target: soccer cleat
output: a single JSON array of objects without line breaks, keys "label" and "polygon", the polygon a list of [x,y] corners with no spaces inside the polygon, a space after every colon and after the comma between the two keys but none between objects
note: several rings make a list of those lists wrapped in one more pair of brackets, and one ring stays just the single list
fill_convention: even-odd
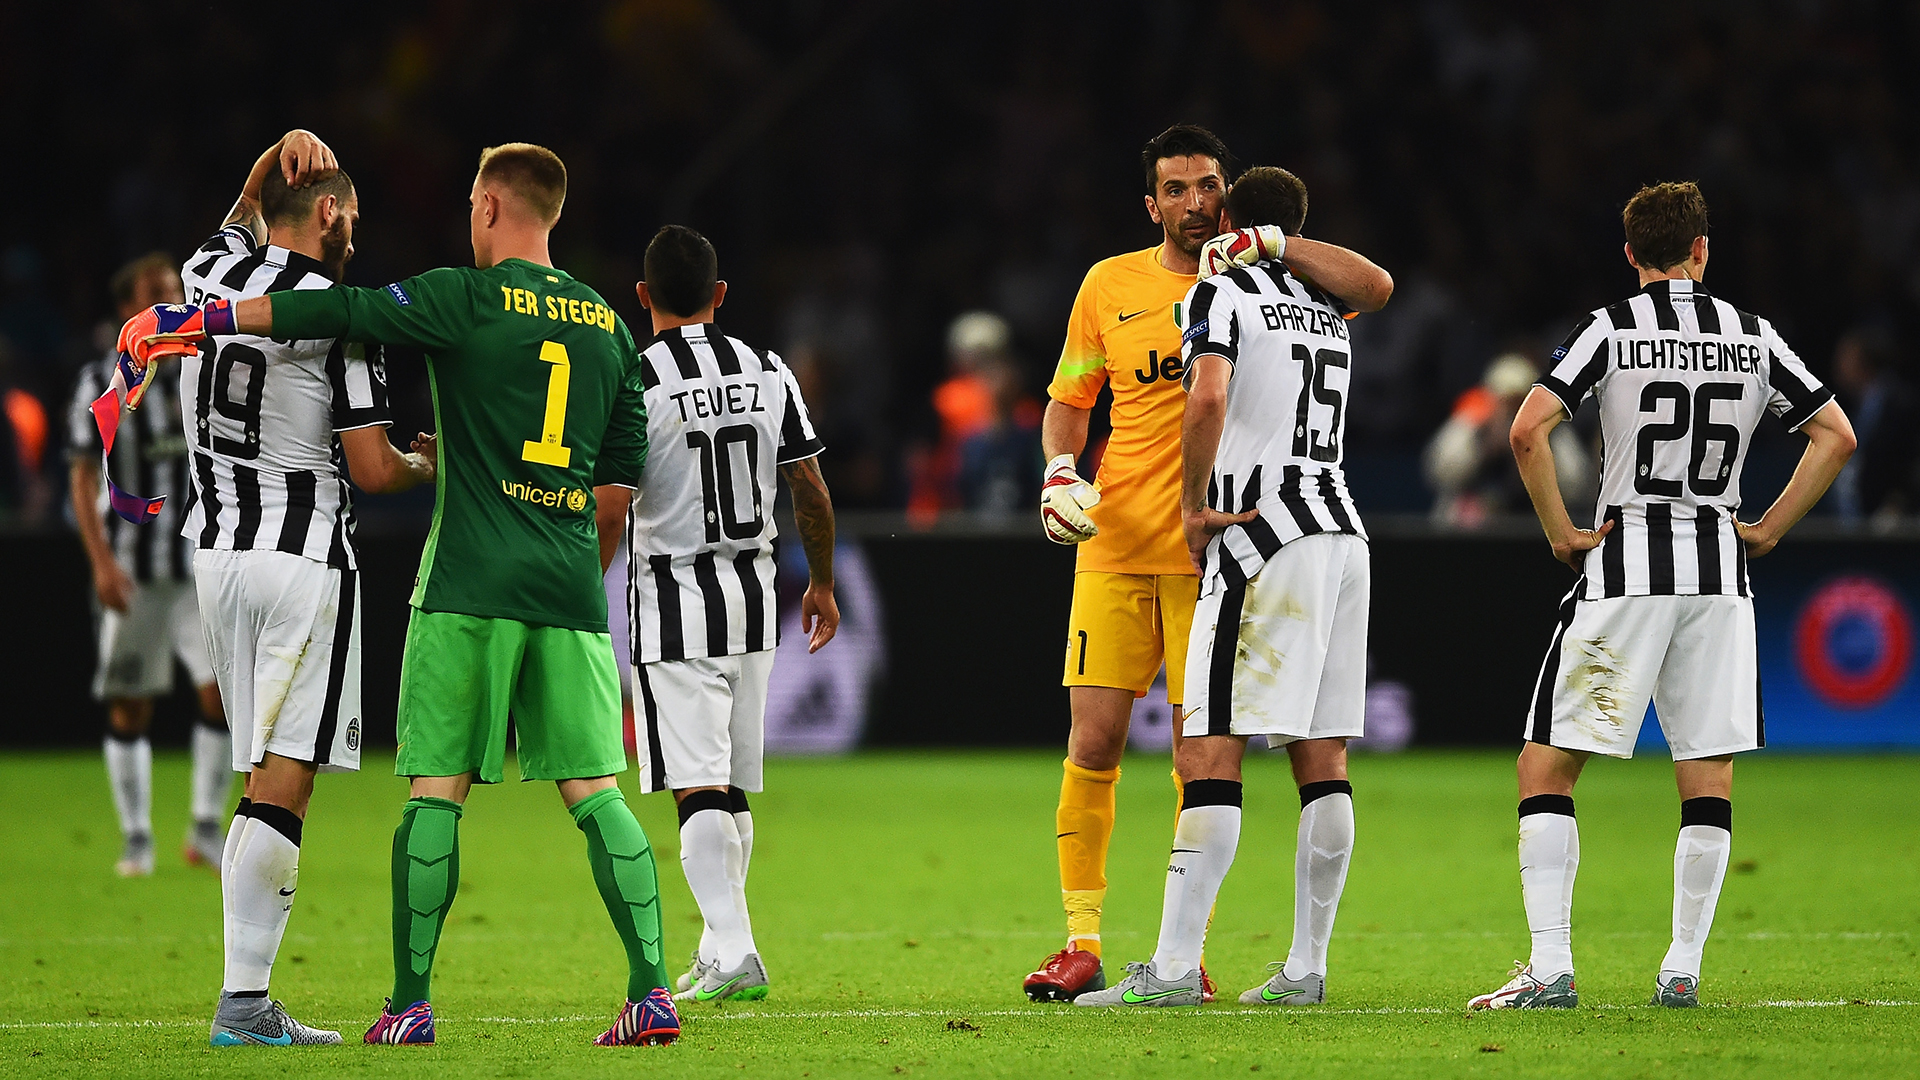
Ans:
[{"label": "soccer cleat", "polygon": [[1672,1008],[1699,1008],[1697,977],[1678,972],[1662,971],[1656,979],[1656,989],[1650,1004]]},{"label": "soccer cleat", "polygon": [[224,839],[219,821],[194,822],[190,829],[181,854],[188,866],[205,866],[219,872],[223,856]]},{"label": "soccer cleat", "polygon": [[155,862],[154,845],[152,835],[143,833],[131,835],[126,838],[122,856],[116,864],[116,872],[123,877],[137,877],[150,876],[154,871]]},{"label": "soccer cleat", "polygon": [[1074,998],[1074,1005],[1090,1007],[1121,1006],[1197,1006],[1203,1003],[1203,988],[1197,967],[1179,980],[1162,980],[1153,973],[1150,963],[1127,963],[1127,975],[1116,985],[1102,990],[1085,992]]},{"label": "soccer cleat", "polygon": [[391,1012],[392,1000],[387,998],[381,1017],[365,1033],[363,1041],[368,1044],[409,1045],[430,1045],[436,1042],[436,1028],[430,1003],[425,1001],[415,1002],[398,1015]]},{"label": "soccer cleat", "polygon": [[1202,1003],[1211,1003],[1215,1001],[1217,996],[1217,987],[1206,971],[1204,964],[1199,968],[1202,988]]},{"label": "soccer cleat", "polygon": [[335,1045],[344,1042],[339,1031],[317,1029],[293,1020],[278,1000],[272,1000],[268,1007],[247,1020],[222,1020],[217,1016],[210,1029],[210,1046],[221,1047],[262,1045],[275,1046],[302,1045]]},{"label": "soccer cleat", "polygon": [[1284,974],[1284,962],[1275,962],[1267,965],[1274,974],[1267,982],[1240,995],[1240,1003],[1250,1005],[1299,1005],[1322,1004],[1325,1000],[1325,976],[1310,973],[1300,980],[1288,979]]},{"label": "soccer cleat", "polygon": [[1509,981],[1496,991],[1470,999],[1468,1008],[1473,1011],[1486,1009],[1575,1008],[1578,1002],[1574,973],[1568,972],[1545,984],[1534,977],[1529,966],[1517,961],[1509,975]]},{"label": "soccer cleat", "polygon": [[1032,1002],[1073,1001],[1079,994],[1104,989],[1106,985],[1101,958],[1094,953],[1078,949],[1071,942],[1066,948],[1049,956],[1038,969],[1027,976],[1022,988]]},{"label": "soccer cleat", "polygon": [[680,1022],[668,991],[664,988],[655,988],[640,1002],[627,1001],[612,1026],[593,1041],[597,1046],[614,1046],[635,1045],[647,1046],[672,1044],[680,1036]]},{"label": "soccer cleat", "polygon": [[674,1001],[706,1002],[724,1000],[757,1001],[766,999],[769,992],[769,981],[762,963],[757,953],[748,953],[739,966],[729,971],[720,971],[717,964],[705,965],[699,977],[690,987],[672,997]]},{"label": "soccer cleat", "polygon": [[700,956],[697,946],[691,956],[689,969],[676,978],[674,989],[680,992],[684,992],[690,990],[696,981],[701,978],[705,971],[707,966]]}]

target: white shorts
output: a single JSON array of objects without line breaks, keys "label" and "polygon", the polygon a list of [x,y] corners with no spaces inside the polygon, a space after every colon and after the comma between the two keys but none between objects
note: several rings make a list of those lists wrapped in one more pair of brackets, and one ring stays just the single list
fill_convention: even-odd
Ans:
[{"label": "white shorts", "polygon": [[774,650],[764,650],[734,656],[660,661],[635,666],[634,681],[644,714],[636,726],[636,751],[642,792],[728,786],[756,793],[763,788],[764,716]]},{"label": "white shorts", "polygon": [[1630,759],[1651,699],[1675,761],[1708,758],[1764,746],[1752,600],[1737,596],[1633,596],[1583,601],[1570,593],[1537,680],[1526,728],[1526,739],[1560,748]]},{"label": "white shorts", "polygon": [[360,761],[361,731],[360,601],[357,574],[286,552],[201,550],[195,552],[195,575],[215,673],[229,719],[235,771],[248,772],[269,753],[314,764],[322,771],[358,771]]},{"label": "white shorts", "polygon": [[1364,731],[1367,642],[1370,595],[1369,547],[1360,537],[1343,534],[1316,534],[1288,543],[1244,586],[1220,585],[1201,598],[1195,612],[1187,661],[1184,736],[1263,734],[1275,746],[1298,740],[1361,737]]},{"label": "white shorts", "polygon": [[135,585],[127,611],[103,610],[99,625],[99,664],[93,686],[94,697],[101,700],[160,697],[171,692],[174,684],[174,660],[177,656],[197,688],[214,682],[193,581],[157,581]]}]

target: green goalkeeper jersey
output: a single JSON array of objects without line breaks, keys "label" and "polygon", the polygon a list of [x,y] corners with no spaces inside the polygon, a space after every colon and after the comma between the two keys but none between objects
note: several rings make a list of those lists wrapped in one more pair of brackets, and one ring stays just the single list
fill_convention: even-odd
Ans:
[{"label": "green goalkeeper jersey", "polygon": [[646,420],[639,354],[627,328],[598,294],[560,270],[512,258],[491,268],[440,268],[379,289],[349,287],[273,293],[273,337],[414,345],[427,354],[437,429],[436,509],[410,603],[417,608],[605,633],[609,622],[600,566],[593,487],[600,485],[638,486],[646,456]]}]

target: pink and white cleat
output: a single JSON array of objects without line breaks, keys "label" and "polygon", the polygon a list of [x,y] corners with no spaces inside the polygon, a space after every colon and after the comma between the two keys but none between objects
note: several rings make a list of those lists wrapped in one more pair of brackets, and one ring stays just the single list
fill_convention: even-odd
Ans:
[{"label": "pink and white cleat", "polygon": [[655,988],[640,1002],[627,1001],[613,1025],[595,1040],[595,1045],[604,1046],[640,1045],[644,1046],[672,1044],[680,1036],[681,1026],[670,993],[666,988]]},{"label": "pink and white cleat", "polygon": [[425,1001],[416,1002],[397,1015],[391,1012],[392,1001],[388,998],[381,1017],[365,1033],[364,1042],[368,1044],[413,1045],[430,1045],[435,1043],[436,1031],[430,1003]]}]

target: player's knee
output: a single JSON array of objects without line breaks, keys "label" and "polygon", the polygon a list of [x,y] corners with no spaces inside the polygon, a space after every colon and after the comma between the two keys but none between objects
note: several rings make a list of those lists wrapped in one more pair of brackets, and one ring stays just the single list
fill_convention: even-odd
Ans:
[{"label": "player's knee", "polygon": [[138,737],[146,734],[150,726],[153,703],[148,699],[138,698],[122,698],[109,701],[108,714],[110,728],[114,734],[126,737]]}]

